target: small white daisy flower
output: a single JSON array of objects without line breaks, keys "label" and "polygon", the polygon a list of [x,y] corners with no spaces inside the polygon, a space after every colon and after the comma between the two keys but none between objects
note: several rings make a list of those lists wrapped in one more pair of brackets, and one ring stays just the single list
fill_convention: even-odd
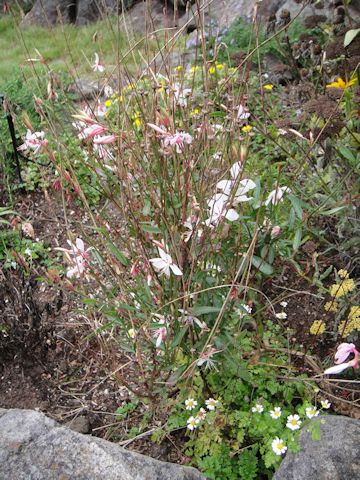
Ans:
[{"label": "small white daisy flower", "polygon": [[212,399],[214,398],[209,398],[209,399],[205,401],[206,406],[209,411],[214,410],[218,403],[218,400]]},{"label": "small white daisy flower", "polygon": [[285,301],[281,301],[283,302],[280,302],[280,306],[283,306],[281,307],[286,308],[288,304],[289,303]]},{"label": "small white daisy flower", "polygon": [[319,415],[319,411],[313,406],[311,406],[306,408],[306,414],[309,419],[310,419]]},{"label": "small white daisy flower", "polygon": [[192,416],[188,418],[187,423],[187,428],[192,431],[197,428],[198,425],[200,421],[198,418]]},{"label": "small white daisy flower", "polygon": [[205,419],[206,417],[207,412],[206,411],[204,408],[200,408],[200,409],[197,414],[196,417],[196,418],[200,420],[200,421]]},{"label": "small white daisy flower", "polygon": [[280,418],[282,413],[282,412],[280,407],[275,407],[274,410],[270,410],[270,414],[271,418],[276,419]]},{"label": "small white daisy flower", "polygon": [[276,313],[275,316],[277,318],[283,320],[287,318],[287,316],[286,312],[279,312],[281,313]]},{"label": "small white daisy flower", "polygon": [[253,406],[252,408],[252,412],[255,413],[262,413],[264,411],[264,407],[260,404],[257,403],[254,408]]},{"label": "small white daisy flower", "polygon": [[272,449],[276,455],[280,455],[279,456],[286,452],[287,448],[283,440],[276,437],[272,442]]},{"label": "small white daisy flower", "polygon": [[186,410],[193,410],[198,404],[198,402],[192,398],[190,398],[186,400],[185,401]]},{"label": "small white daisy flower", "polygon": [[326,399],[327,400],[321,400],[321,407],[324,409],[329,409],[331,407],[331,403]]},{"label": "small white daisy flower", "polygon": [[301,423],[301,421],[299,415],[295,414],[296,415],[289,415],[287,418],[287,422],[286,427],[294,431],[300,429],[302,421]]}]

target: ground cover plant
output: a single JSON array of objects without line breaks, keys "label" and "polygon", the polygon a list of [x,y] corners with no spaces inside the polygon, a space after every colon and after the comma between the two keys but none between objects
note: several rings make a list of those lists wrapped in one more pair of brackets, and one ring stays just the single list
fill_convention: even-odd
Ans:
[{"label": "ground cover plant", "polygon": [[[44,182],[34,182],[24,174],[24,186],[52,191],[66,211],[61,243],[52,248],[50,264],[43,260],[43,280],[77,299],[79,312],[87,320],[82,332],[84,340],[101,344],[101,359],[109,376],[130,392],[130,400],[117,408],[111,429],[134,414],[142,417],[127,431],[130,438],[147,434],[157,443],[172,437],[179,443],[180,460],[198,466],[208,478],[249,479],[270,478],[286,452],[298,450],[299,427],[308,428],[309,420],[329,410],[332,402],[340,412],[345,391],[347,407],[358,408],[357,391],[330,381],[328,376],[342,373],[355,380],[358,363],[359,300],[357,283],[359,247],[358,208],[359,151],[358,70],[320,55],[335,39],[333,30],[323,29],[318,36],[290,33],[291,23],[278,26],[270,42],[279,42],[280,58],[291,58],[293,79],[275,81],[248,64],[262,54],[261,41],[267,46],[255,23],[249,29],[256,40],[235,67],[223,37],[219,43],[204,34],[192,64],[175,63],[176,39],[161,37],[157,42],[164,61],[160,68],[151,58],[148,38],[144,38],[144,65],[135,76],[122,61],[116,67],[116,76],[98,48],[91,53],[92,63],[82,68],[104,85],[98,98],[72,104],[60,79],[22,122],[20,115],[16,124],[23,137],[18,148],[36,168]],[[36,251],[20,237],[13,256],[4,240],[1,259],[6,269],[30,268],[22,259]],[[291,315],[300,316],[301,302],[293,313],[293,300],[304,293],[321,306],[300,324]],[[76,208],[85,221],[70,222],[70,211]],[[16,235],[25,228],[21,219],[12,225]],[[309,52],[296,59],[298,49]],[[319,435],[315,424],[313,436]]]}]

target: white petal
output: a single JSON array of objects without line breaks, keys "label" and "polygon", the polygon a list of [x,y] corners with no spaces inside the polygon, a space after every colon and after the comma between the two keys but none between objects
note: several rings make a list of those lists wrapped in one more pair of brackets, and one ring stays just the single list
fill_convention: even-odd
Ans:
[{"label": "white petal", "polygon": [[221,190],[227,195],[229,195],[232,187],[232,183],[234,183],[230,180],[220,180],[216,185],[217,189]]},{"label": "white petal", "polygon": [[238,177],[242,170],[242,162],[238,161],[240,162],[237,162],[231,167],[230,172],[232,178],[234,181]]},{"label": "white petal", "polygon": [[244,179],[240,181],[239,187],[237,193],[238,195],[240,190],[242,195],[246,193],[251,190],[256,188],[256,183],[250,179]]},{"label": "white petal", "polygon": [[172,263],[172,259],[170,255],[165,252],[164,250],[159,247],[158,246],[158,250],[161,258],[165,263],[170,264]]},{"label": "white petal", "polygon": [[226,219],[232,222],[238,220],[239,216],[239,215],[234,209],[230,209],[226,212],[225,217]]},{"label": "white petal", "polygon": [[334,366],[329,368],[324,371],[324,374],[335,374],[340,373],[351,366],[353,366],[349,364],[352,362],[349,362]]},{"label": "white petal", "polygon": [[183,274],[179,267],[177,265],[173,264],[171,264],[170,267],[174,274],[174,275],[178,276],[182,276]]},{"label": "white petal", "polygon": [[85,250],[84,243],[82,239],[78,238],[76,240],[76,245],[77,249],[81,252],[84,252]]},{"label": "white petal", "polygon": [[236,204],[247,202],[253,199],[253,197],[248,197],[245,195],[241,195],[239,196],[235,196],[234,198],[233,205],[238,205]]},{"label": "white petal", "polygon": [[164,269],[166,266],[167,265],[165,261],[164,263],[164,260],[160,258],[154,258],[149,260],[152,264],[154,268],[156,271],[160,271]]}]

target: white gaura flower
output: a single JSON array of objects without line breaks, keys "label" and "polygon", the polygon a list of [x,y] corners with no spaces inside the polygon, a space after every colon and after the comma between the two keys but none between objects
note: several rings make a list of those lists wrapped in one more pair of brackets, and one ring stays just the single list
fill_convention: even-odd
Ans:
[{"label": "white gaura flower", "polygon": [[103,71],[104,73],[105,67],[104,65],[100,60],[99,56],[96,52],[95,55],[95,59],[94,63],[91,67],[94,72],[98,71],[102,73]]},{"label": "white gaura flower", "polygon": [[272,449],[276,455],[280,455],[279,456],[283,454],[287,451],[287,448],[283,440],[276,437],[272,442]]},{"label": "white gaura flower", "polygon": [[250,116],[250,114],[248,110],[244,105],[240,104],[238,107],[237,116],[237,120],[247,120]]},{"label": "white gaura flower", "polygon": [[319,415],[319,411],[313,406],[311,406],[306,408],[306,414],[309,419],[310,419]]},{"label": "white gaura flower", "polygon": [[256,404],[251,410],[252,410],[252,413],[262,413],[264,411],[264,407],[261,404],[257,403]]},{"label": "white gaura flower", "polygon": [[270,192],[266,201],[265,202],[265,206],[268,206],[271,202],[271,204],[276,205],[283,199],[283,195],[286,193],[290,193],[291,189],[289,187],[283,186],[285,187],[279,187],[276,189]]},{"label": "white gaura flower", "polygon": [[286,427],[293,431],[300,429],[302,421],[301,423],[301,421],[299,415],[295,414],[296,415],[289,415],[287,418],[287,422]]},{"label": "white gaura flower", "polygon": [[198,424],[200,423],[200,419],[192,416],[188,418],[187,423],[187,428],[192,431],[197,428]]},{"label": "white gaura flower", "polygon": [[192,90],[188,88],[182,88],[182,87],[179,83],[175,83],[173,87],[174,97],[176,104],[182,107],[186,107],[187,105],[187,97],[191,94]]},{"label": "white gaura flower", "polygon": [[168,277],[170,277],[170,269],[174,275],[178,276],[182,276],[183,274],[179,267],[174,263],[170,255],[163,250],[162,248],[158,247],[160,258],[154,258],[149,260],[152,264],[154,269],[161,274],[165,274]]},{"label": "white gaura flower", "polygon": [[287,316],[286,312],[278,312],[280,313],[276,313],[275,316],[277,318],[281,320],[283,320],[287,318]]},{"label": "white gaura flower", "polygon": [[239,214],[233,209],[227,207],[228,196],[224,194],[216,194],[213,198],[208,201],[209,214],[209,218],[205,220],[205,224],[210,227],[214,227],[218,225],[224,218],[232,222],[238,220]]},{"label": "white gaura flower", "polygon": [[189,399],[185,400],[185,404],[186,410],[192,411],[191,410],[195,409],[198,404],[198,402],[192,398],[187,398]]},{"label": "white gaura flower", "polygon": [[282,414],[281,408],[279,407],[275,407],[274,410],[270,410],[270,414],[271,418],[275,419],[275,420],[280,418]]},{"label": "white gaura flower", "polygon": [[283,306],[281,307],[286,308],[288,304],[289,303],[285,301],[281,301],[283,302],[280,302],[280,306]]}]

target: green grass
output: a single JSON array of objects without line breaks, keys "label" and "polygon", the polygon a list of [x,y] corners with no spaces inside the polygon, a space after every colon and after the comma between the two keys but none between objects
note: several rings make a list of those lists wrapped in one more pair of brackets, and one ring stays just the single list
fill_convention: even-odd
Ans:
[{"label": "green grass", "polygon": [[[14,71],[20,68],[27,73],[31,72],[32,67],[27,58],[36,58],[40,56],[35,52],[38,50],[50,67],[58,71],[70,69],[78,74],[86,74],[91,77],[91,66],[94,56],[94,52],[98,52],[102,60],[111,72],[111,67],[117,64],[118,55],[122,55],[129,50],[129,43],[125,36],[120,32],[124,31],[116,18],[111,18],[83,27],[76,27],[72,25],[58,26],[51,29],[36,27],[24,29],[19,28],[18,20],[9,15],[1,15],[0,20],[0,49],[1,53],[0,72],[0,86],[11,81]],[[128,70],[133,68],[135,63],[133,55],[127,55],[126,60],[126,66]]]}]

